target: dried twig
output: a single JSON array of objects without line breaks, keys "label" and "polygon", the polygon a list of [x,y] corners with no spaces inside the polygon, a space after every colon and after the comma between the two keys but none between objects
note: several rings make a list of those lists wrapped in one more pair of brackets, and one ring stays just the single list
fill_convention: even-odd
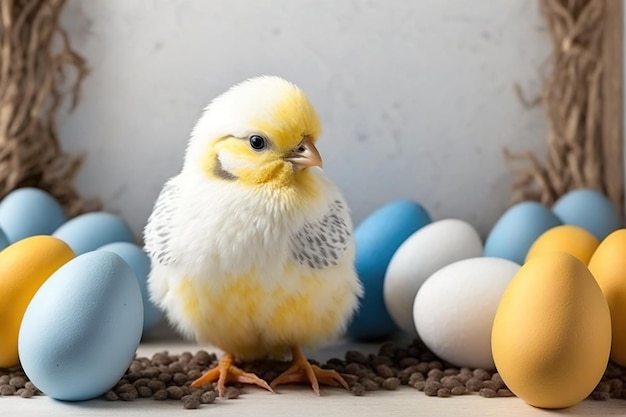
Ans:
[{"label": "dried twig", "polygon": [[534,200],[550,205],[563,194],[573,189],[584,187],[597,189],[604,192],[606,188],[602,167],[602,99],[601,95],[603,70],[602,59],[602,40],[605,15],[605,0],[540,0],[539,5],[549,27],[553,44],[552,76],[545,81],[542,98],[548,121],[547,143],[549,152],[543,163],[531,152],[514,154],[505,149],[505,159],[511,163],[523,162],[528,165],[526,169],[513,171],[517,178],[513,185],[513,201]]},{"label": "dried twig", "polygon": [[[19,186],[35,186],[48,191],[58,199],[70,216],[97,207],[97,202],[83,202],[71,183],[81,164],[81,158],[69,156],[62,152],[58,143],[55,117],[65,97],[70,96],[74,107],[78,102],[80,85],[87,73],[87,67],[83,58],[72,49],[66,31],[59,26],[59,19],[65,0],[0,0],[0,198]],[[61,89],[67,84],[67,70],[77,74],[68,92]]]}]

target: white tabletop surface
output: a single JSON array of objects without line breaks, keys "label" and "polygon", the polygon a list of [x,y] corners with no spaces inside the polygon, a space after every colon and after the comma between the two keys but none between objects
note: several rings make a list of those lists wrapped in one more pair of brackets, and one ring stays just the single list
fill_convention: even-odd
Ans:
[{"label": "white tabletop surface", "polygon": [[[443,416],[545,416],[565,415],[588,416],[626,415],[626,400],[597,401],[587,400],[573,407],[562,410],[543,410],[532,407],[517,398],[484,398],[476,394],[445,398],[429,397],[410,387],[402,386],[394,391],[367,392],[364,396],[357,397],[340,389],[322,387],[322,396],[316,397],[310,388],[303,386],[280,386],[280,393],[274,394],[252,387],[245,387],[240,397],[234,400],[218,399],[212,404],[203,405],[198,409],[186,411],[178,401],[156,401],[152,399],[139,399],[131,402],[98,400],[75,403],[65,403],[43,396],[26,399],[18,397],[0,397],[0,416],[110,416],[114,415],[159,417],[186,414],[192,415],[239,416],[346,416],[350,417],[373,416],[428,416],[432,417]],[[217,350],[173,339],[157,340],[143,342],[138,349],[138,356],[150,356],[156,352],[166,350],[172,353],[202,349],[217,352]],[[341,342],[315,352],[306,352],[308,356],[322,361],[340,355],[349,349],[355,348],[367,352],[375,352],[380,344],[350,344]]]}]

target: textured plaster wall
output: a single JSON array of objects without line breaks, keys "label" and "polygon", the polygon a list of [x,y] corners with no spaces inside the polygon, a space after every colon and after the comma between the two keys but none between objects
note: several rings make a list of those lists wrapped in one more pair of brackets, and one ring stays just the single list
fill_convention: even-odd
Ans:
[{"label": "textured plaster wall", "polygon": [[207,101],[234,83],[259,74],[273,73],[293,80],[306,90],[319,112],[325,129],[319,145],[327,173],[343,188],[357,223],[381,205],[398,198],[412,198],[423,204],[435,219],[454,217],[470,221],[484,236],[508,204],[511,180],[501,149],[545,151],[543,109],[528,109],[517,99],[512,86],[519,84],[530,99],[540,93],[540,70],[551,50],[535,1],[449,0],[232,0],[226,1],[70,0],[63,18],[76,48],[87,58],[92,74],[85,80],[80,107],[60,120],[61,145],[69,152],[87,154],[87,161],[76,182],[84,196],[102,198],[106,209],[120,212],[139,235],[163,182],[179,170],[189,132]]}]

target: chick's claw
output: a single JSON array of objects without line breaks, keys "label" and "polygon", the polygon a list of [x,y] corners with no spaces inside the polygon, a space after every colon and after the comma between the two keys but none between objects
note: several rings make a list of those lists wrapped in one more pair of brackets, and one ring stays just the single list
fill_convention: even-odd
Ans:
[{"label": "chick's claw", "polygon": [[319,383],[336,387],[342,386],[346,389],[350,389],[348,385],[340,374],[333,370],[328,370],[322,369],[315,365],[311,365],[304,356],[299,347],[293,348],[293,361],[291,367],[274,379],[270,385],[273,389],[282,384],[307,382],[310,383],[316,395],[320,396]]},{"label": "chick's claw", "polygon": [[209,370],[191,384],[191,387],[198,388],[205,384],[217,381],[217,389],[220,397],[225,397],[226,383],[231,382],[256,385],[274,393],[274,390],[265,381],[254,374],[245,372],[237,367],[233,363],[233,356],[229,354],[225,354],[216,367]]}]

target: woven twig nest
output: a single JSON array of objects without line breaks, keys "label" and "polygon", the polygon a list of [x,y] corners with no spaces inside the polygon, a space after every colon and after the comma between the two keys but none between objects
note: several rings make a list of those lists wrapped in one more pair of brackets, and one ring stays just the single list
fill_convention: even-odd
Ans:
[{"label": "woven twig nest", "polygon": [[[63,154],[57,139],[55,117],[64,98],[70,97],[74,107],[77,103],[80,84],[88,72],[84,59],[72,50],[66,31],[59,26],[59,18],[65,0],[0,0],[0,199],[16,188],[23,186],[34,186],[50,192],[63,205],[70,216],[95,208],[96,202],[84,202],[72,185],[72,181],[80,166],[81,159]],[[74,80],[69,79],[70,74],[74,74]]]},{"label": "woven twig nest", "polygon": [[[606,35],[607,0],[540,0],[539,5],[549,28],[553,44],[551,76],[545,80],[541,101],[546,112],[548,124],[547,138],[548,152],[544,161],[531,152],[516,154],[505,151],[508,162],[527,164],[525,168],[513,170],[516,180],[513,185],[513,201],[534,200],[550,206],[563,194],[577,188],[592,188],[605,193],[613,181],[622,186],[621,178],[607,176],[603,166],[607,143],[603,138],[603,80],[606,70],[603,54],[616,52],[603,50],[603,42]],[[622,207],[622,192],[615,192],[610,196],[620,211]],[[619,119],[613,123],[622,123]]]}]

